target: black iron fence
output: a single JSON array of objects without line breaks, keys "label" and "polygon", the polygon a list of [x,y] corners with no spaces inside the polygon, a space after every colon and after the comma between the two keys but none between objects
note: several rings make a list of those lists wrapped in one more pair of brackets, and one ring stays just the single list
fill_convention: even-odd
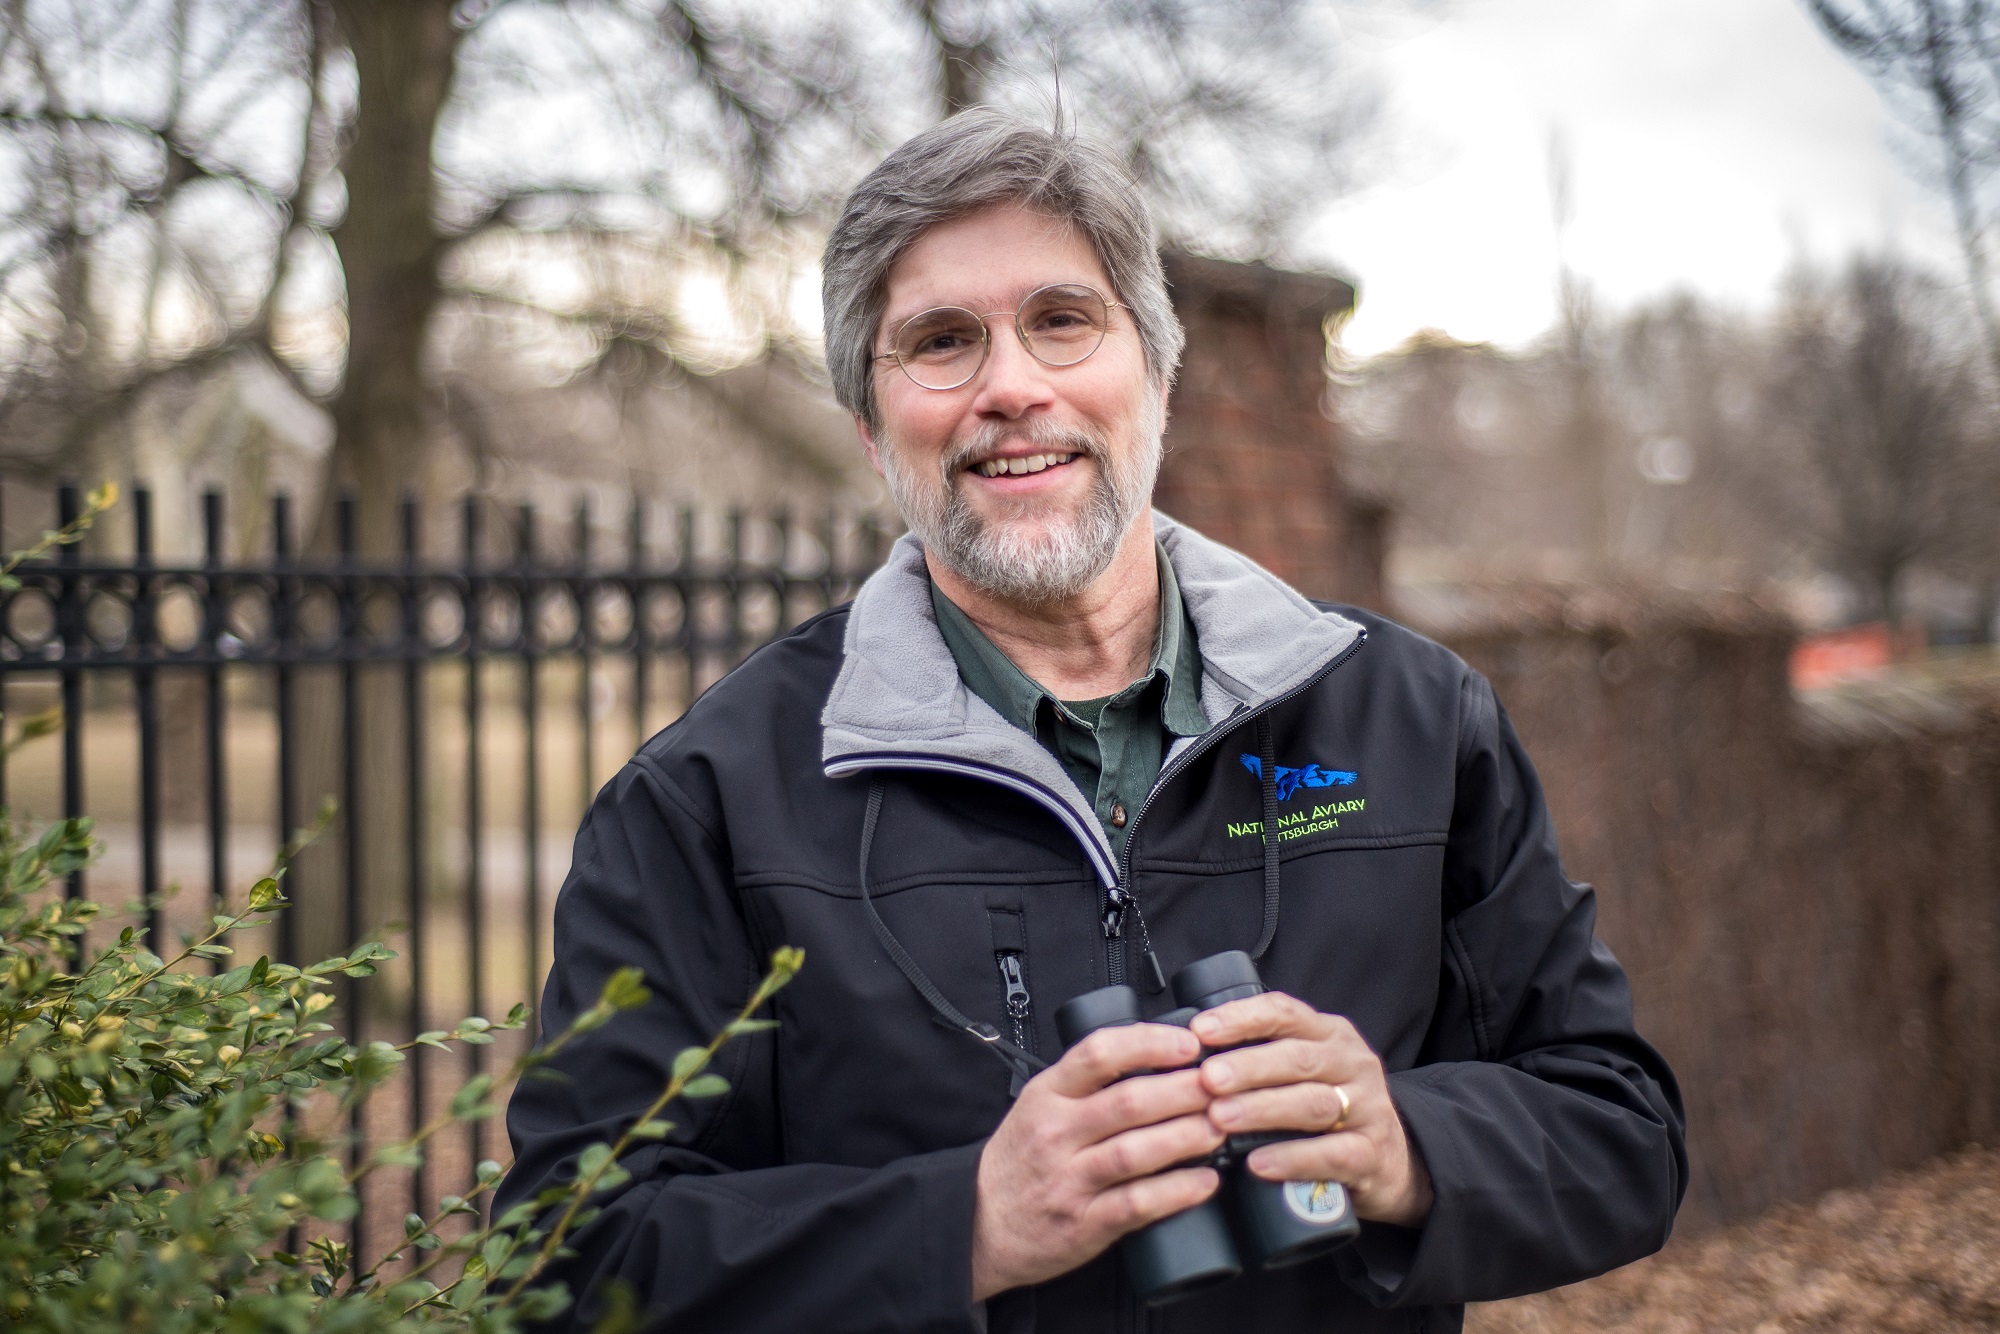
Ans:
[{"label": "black iron fence", "polygon": [[[0,595],[0,705],[11,720],[60,704],[60,743],[0,758],[0,802],[44,816],[97,815],[106,856],[66,886],[109,903],[134,899],[156,949],[218,908],[331,796],[339,812],[289,890],[297,907],[280,915],[272,953],[298,962],[302,945],[335,947],[392,929],[404,962],[344,997],[343,1016],[354,1036],[408,1036],[468,1013],[493,1013],[540,995],[553,890],[567,861],[567,835],[596,786],[643,740],[761,641],[848,596],[880,560],[887,536],[870,515],[700,515],[636,505],[619,520],[620,551],[593,549],[606,533],[581,506],[555,544],[539,538],[536,512],[469,499],[444,512],[401,506],[399,558],[372,562],[357,556],[354,505],[335,506],[333,555],[301,556],[295,507],[282,495],[271,502],[267,558],[226,560],[222,496],[201,497],[199,562],[156,559],[153,497],[141,487],[129,495],[127,552],[111,557],[102,534],[17,569],[20,590]],[[392,1123],[361,1128],[371,1137],[407,1133],[467,1070],[425,1067],[420,1046]],[[426,555],[424,525],[455,526],[455,559]],[[64,485],[55,496],[58,526],[79,514],[77,489]],[[410,1178],[416,1211],[441,1171]],[[486,1148],[475,1135],[462,1167]]]}]

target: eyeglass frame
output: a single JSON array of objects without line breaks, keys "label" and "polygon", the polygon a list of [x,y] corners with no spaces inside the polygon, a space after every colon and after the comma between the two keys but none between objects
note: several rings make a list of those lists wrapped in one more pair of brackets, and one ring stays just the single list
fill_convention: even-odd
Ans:
[{"label": "eyeglass frame", "polygon": [[[893,361],[912,384],[931,392],[951,392],[964,387],[979,375],[991,353],[993,341],[986,321],[998,315],[1010,315],[1016,333],[1025,351],[1039,363],[1052,369],[1065,369],[1080,365],[1094,355],[1110,332],[1109,315],[1112,310],[1133,308],[1124,303],[1111,300],[1091,284],[1074,282],[1053,282],[1034,289],[1025,296],[1013,311],[999,310],[982,314],[964,306],[937,306],[918,311],[899,322],[891,338],[891,351],[872,355],[873,362]],[[930,386],[918,380],[893,346],[903,329],[916,320],[941,311],[959,311],[972,316],[982,330],[981,356],[964,379],[949,386]],[[1090,351],[1074,361],[1066,363],[1050,363],[1037,353],[1020,323],[1020,312],[1039,295],[1055,288],[1078,288],[1089,292],[1103,302],[1107,317],[1106,327]]]}]

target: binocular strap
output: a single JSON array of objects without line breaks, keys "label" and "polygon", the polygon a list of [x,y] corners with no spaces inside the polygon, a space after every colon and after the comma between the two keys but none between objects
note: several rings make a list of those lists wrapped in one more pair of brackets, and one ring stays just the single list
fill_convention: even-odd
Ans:
[{"label": "binocular strap", "polygon": [[1261,960],[1273,941],[1278,920],[1280,897],[1280,860],[1278,834],[1279,806],[1276,790],[1275,748],[1271,723],[1267,714],[1258,721],[1257,733],[1261,764],[1262,812],[1262,837],[1264,852],[1264,896],[1262,921],[1259,938],[1249,955],[1252,960]]},{"label": "binocular strap", "polygon": [[969,1019],[944,996],[896,938],[871,901],[869,886],[869,859],[886,789],[881,779],[871,781],[860,841],[859,880],[861,902],[874,934],[897,967],[931,1007],[936,1022],[975,1037],[1014,1074],[1016,1087],[1046,1067],[1047,1063],[1003,1037],[997,1027]]}]

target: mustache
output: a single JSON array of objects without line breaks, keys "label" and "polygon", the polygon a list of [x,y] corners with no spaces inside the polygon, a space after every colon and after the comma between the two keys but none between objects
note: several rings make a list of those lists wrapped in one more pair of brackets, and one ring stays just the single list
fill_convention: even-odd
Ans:
[{"label": "mustache", "polygon": [[966,468],[992,455],[1008,442],[1019,441],[1050,451],[1075,453],[1101,462],[1107,455],[1107,446],[1100,437],[1080,427],[1071,427],[1044,420],[1027,423],[987,423],[941,458],[941,469],[948,486]]}]

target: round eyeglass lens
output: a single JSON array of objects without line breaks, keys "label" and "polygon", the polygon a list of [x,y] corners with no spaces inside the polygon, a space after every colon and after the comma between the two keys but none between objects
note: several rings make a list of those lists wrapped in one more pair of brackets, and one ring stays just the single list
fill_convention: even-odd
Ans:
[{"label": "round eyeglass lens", "polygon": [[912,317],[897,330],[893,348],[896,359],[909,377],[923,388],[953,389],[969,381],[977,372],[985,357],[987,331],[984,322],[971,310],[947,307],[924,311]]},{"label": "round eyeglass lens", "polygon": [[1030,295],[1017,313],[1018,326],[1032,354],[1045,364],[1056,367],[1071,366],[1089,357],[1104,340],[1109,320],[1108,304],[1103,296],[1090,287],[1062,284],[1040,289]]}]

